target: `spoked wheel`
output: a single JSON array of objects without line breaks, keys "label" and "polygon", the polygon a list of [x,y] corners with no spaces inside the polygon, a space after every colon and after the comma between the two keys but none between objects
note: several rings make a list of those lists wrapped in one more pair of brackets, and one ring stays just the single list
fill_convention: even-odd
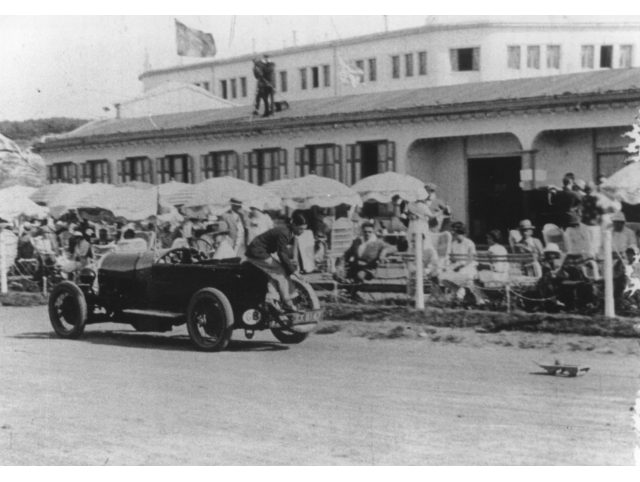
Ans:
[{"label": "spoked wheel", "polygon": [[[296,305],[299,309],[304,311],[320,309],[320,304],[316,294],[309,286],[297,280],[291,279],[297,292],[297,298],[294,300]],[[299,344],[307,338],[309,333],[300,333],[284,328],[272,328],[271,330],[274,336],[281,342],[287,344]]]},{"label": "spoked wheel", "polygon": [[232,308],[228,298],[219,290],[212,288],[204,288],[193,295],[189,304],[187,314],[187,327],[190,338],[198,349],[206,351],[219,351],[225,349],[231,338],[234,320]]},{"label": "spoked wheel", "polygon": [[49,299],[48,308],[50,321],[54,330],[58,336],[65,338],[77,338],[83,333],[87,317],[87,306],[84,294],[78,286],[71,282],[67,281],[63,281],[55,286],[51,292]]}]

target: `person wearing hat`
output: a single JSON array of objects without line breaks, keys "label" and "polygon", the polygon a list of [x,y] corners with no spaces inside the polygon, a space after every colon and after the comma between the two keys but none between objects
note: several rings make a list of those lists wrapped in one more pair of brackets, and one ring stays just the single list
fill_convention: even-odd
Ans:
[{"label": "person wearing hat", "polygon": [[212,258],[218,260],[236,258],[237,256],[236,252],[233,247],[229,238],[229,229],[223,229],[218,224],[210,234],[213,241],[213,246],[215,251]]},{"label": "person wearing hat", "polygon": [[307,229],[307,222],[303,215],[297,213],[283,225],[275,227],[256,237],[249,245],[246,250],[247,261],[266,273],[276,286],[281,300],[283,311],[291,313],[298,311],[293,303],[291,295],[291,276],[296,274],[297,270],[289,256],[289,246],[293,244],[295,237]]},{"label": "person wearing hat", "polygon": [[526,219],[519,222],[518,230],[521,236],[521,239],[515,243],[514,247],[517,252],[523,252],[532,253],[539,259],[543,253],[543,246],[541,241],[537,238],[533,236],[534,232],[534,227],[530,220]]},{"label": "person wearing hat", "polygon": [[612,217],[613,228],[612,237],[612,248],[614,252],[620,253],[624,254],[628,248],[638,249],[636,234],[626,226],[626,217],[622,211],[617,211]]},{"label": "person wearing hat", "polygon": [[243,256],[248,243],[247,242],[248,235],[249,219],[247,211],[243,209],[243,202],[235,198],[230,198],[230,209],[221,216],[222,220],[227,223],[230,238],[233,246],[236,252],[236,256]]}]

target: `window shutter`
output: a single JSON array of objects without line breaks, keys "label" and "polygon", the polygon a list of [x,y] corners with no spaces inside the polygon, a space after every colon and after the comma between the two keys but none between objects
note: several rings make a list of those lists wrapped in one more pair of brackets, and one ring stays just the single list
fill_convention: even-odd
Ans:
[{"label": "window shutter", "polygon": [[117,178],[117,183],[123,183],[125,175],[124,174],[124,160],[117,160],[116,163],[117,170],[117,174],[118,180]]},{"label": "window shutter", "polygon": [[70,166],[70,181],[71,183],[75,183],[77,184],[79,182],[78,177],[79,174],[78,165],[74,163],[73,162]]},{"label": "window shutter", "polygon": [[157,183],[160,184],[164,182],[163,174],[165,165],[165,157],[160,157],[155,159],[155,171]]},{"label": "window shutter", "polygon": [[377,169],[378,173],[383,173],[387,171],[387,164],[388,156],[387,141],[381,142],[377,144],[377,152],[378,156]]},{"label": "window shutter", "polygon": [[285,179],[288,177],[288,173],[287,150],[285,149],[280,149],[279,152],[279,179]]},{"label": "window shutter", "polygon": [[294,176],[295,178],[300,177],[302,177],[302,161],[303,149],[305,148],[295,148],[294,151]]},{"label": "window shutter", "polygon": [[472,69],[475,71],[480,70],[480,49],[478,48],[473,48],[472,51]]},{"label": "window shutter", "polygon": [[450,58],[451,70],[454,71],[458,71],[458,57],[457,53],[458,53],[456,49],[450,49]]},{"label": "window shutter", "polygon": [[187,183],[194,183],[195,170],[194,167],[194,160],[193,156],[189,155],[187,155],[188,176],[187,174],[186,178],[188,179]]},{"label": "window shutter", "polygon": [[347,185],[351,185],[355,183],[353,172],[353,167],[355,155],[355,150],[356,144],[349,144],[345,147],[347,148],[346,154],[345,175],[344,180]]},{"label": "window shutter", "polygon": [[201,180],[204,180],[208,178],[207,164],[207,160],[209,156],[208,154],[203,154],[205,155],[200,155],[200,164]]},{"label": "window shutter", "polygon": [[342,183],[343,178],[343,174],[342,169],[343,165],[342,160],[342,146],[338,145],[334,145],[333,149],[334,151],[333,158],[334,156],[334,179]]},{"label": "window shutter", "polygon": [[88,171],[89,171],[89,163],[87,162],[83,162],[85,163],[80,164],[81,174],[81,182],[90,182]]},{"label": "window shutter", "polygon": [[240,175],[241,179],[242,179],[248,182],[251,182],[250,177],[250,158],[251,152],[246,152],[242,154],[242,163]]},{"label": "window shutter", "polygon": [[47,166],[48,175],[49,183],[53,183],[54,181],[54,170],[53,166],[49,165],[51,166]]},{"label": "window shutter", "polygon": [[387,170],[390,171],[395,171],[396,169],[395,154],[395,142],[391,141],[388,141],[387,144]]}]

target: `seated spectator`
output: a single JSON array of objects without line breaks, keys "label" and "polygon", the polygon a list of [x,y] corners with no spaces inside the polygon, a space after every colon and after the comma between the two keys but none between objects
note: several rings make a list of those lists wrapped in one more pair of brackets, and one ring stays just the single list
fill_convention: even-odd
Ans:
[{"label": "seated spectator", "polygon": [[33,227],[31,223],[25,222],[22,227],[22,234],[19,236],[17,250],[17,259],[34,259],[36,255],[36,251],[32,242],[32,229]]},{"label": "seated spectator", "polygon": [[472,293],[477,303],[482,304],[482,300],[474,286],[474,281],[477,275],[477,264],[475,259],[476,251],[475,243],[466,236],[466,228],[462,222],[453,222],[451,228],[453,239],[451,246],[451,254],[453,259],[451,263],[440,275],[440,281],[451,283],[459,288],[456,295],[459,300],[463,300],[466,295],[467,289]]},{"label": "seated spectator", "polygon": [[141,253],[147,251],[147,243],[142,239],[136,238],[134,230],[129,228],[125,230],[120,241],[116,245],[116,251],[121,252],[137,253]]},{"label": "seated spectator", "polygon": [[564,232],[566,254],[576,255],[580,255],[585,259],[593,258],[596,253],[594,248],[592,245],[592,237],[587,226],[586,226],[580,222],[580,218],[576,215],[572,215],[569,217],[568,226]]},{"label": "seated spectator", "polygon": [[220,260],[225,259],[229,259],[237,257],[237,254],[232,245],[228,230],[217,227],[211,234],[213,241],[213,246],[215,250],[212,259]]},{"label": "seated spectator", "polygon": [[76,270],[87,267],[93,258],[91,239],[94,233],[92,228],[85,228],[84,232],[79,232],[77,236],[77,240],[74,247],[73,260],[76,264]]},{"label": "seated spectator", "polygon": [[538,258],[542,257],[543,251],[543,246],[541,241],[533,236],[534,228],[530,220],[524,219],[519,223],[519,227],[518,229],[522,238],[514,244],[514,250],[517,252],[533,253]]},{"label": "seated spectator", "polygon": [[636,235],[632,230],[625,226],[626,222],[626,216],[620,211],[612,216],[613,227],[612,238],[612,248],[614,252],[622,253],[626,253],[627,249],[632,248],[636,251],[638,249]]},{"label": "seated spectator", "polygon": [[[509,269],[509,263],[505,261],[495,261],[489,266],[478,266],[478,277],[480,281],[484,283],[497,282],[506,282],[508,277]],[[502,238],[500,230],[492,230],[486,236],[489,246],[487,251],[491,256],[504,257],[508,254],[507,250],[500,242]]]},{"label": "seated spectator", "polygon": [[347,271],[346,274],[347,278],[354,281],[360,281],[369,280],[374,277],[373,271],[379,263],[384,261],[390,247],[376,236],[374,232],[374,226],[371,222],[366,222],[361,226],[362,236],[355,239],[349,249],[345,252],[344,257]]}]

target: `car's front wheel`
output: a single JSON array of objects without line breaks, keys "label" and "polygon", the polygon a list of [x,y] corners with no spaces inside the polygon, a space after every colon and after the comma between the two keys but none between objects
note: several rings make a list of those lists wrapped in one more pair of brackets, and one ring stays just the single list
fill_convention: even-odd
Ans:
[{"label": "car's front wheel", "polygon": [[[303,283],[295,279],[292,279],[295,289],[297,290],[296,305],[302,311],[316,310],[320,309],[320,305],[319,300],[315,292],[307,283]],[[285,344],[299,344],[307,338],[309,333],[303,333],[279,327],[277,328],[272,328],[271,330],[276,339]]]},{"label": "car's front wheel", "polygon": [[225,349],[231,338],[233,327],[234,317],[231,305],[227,297],[220,291],[214,288],[204,288],[194,294],[190,301],[187,312],[187,327],[190,338],[198,349],[206,351],[219,351]]},{"label": "car's front wheel", "polygon": [[64,338],[77,338],[83,333],[87,317],[87,304],[83,291],[75,284],[68,281],[63,281],[55,286],[50,294],[48,304],[49,317],[53,328],[57,335]]}]

